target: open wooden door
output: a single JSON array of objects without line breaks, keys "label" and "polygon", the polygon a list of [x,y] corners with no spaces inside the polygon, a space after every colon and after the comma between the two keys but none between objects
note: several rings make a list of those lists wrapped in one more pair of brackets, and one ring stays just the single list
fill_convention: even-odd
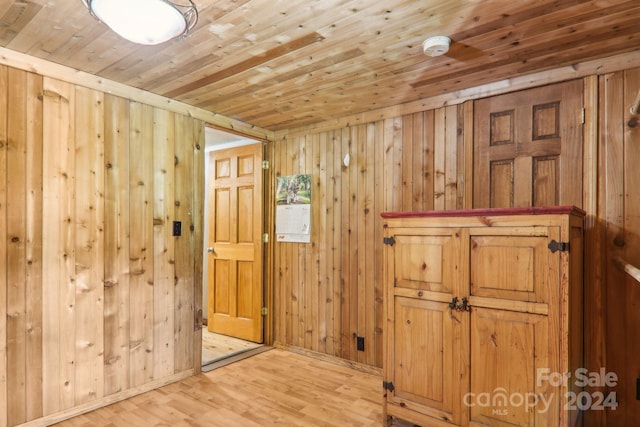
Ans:
[{"label": "open wooden door", "polygon": [[240,147],[210,152],[209,157],[211,177],[208,183],[209,199],[208,276],[208,330],[256,342],[263,342],[263,332],[262,310],[263,303],[262,256],[263,193],[262,188],[262,144],[254,144]]}]

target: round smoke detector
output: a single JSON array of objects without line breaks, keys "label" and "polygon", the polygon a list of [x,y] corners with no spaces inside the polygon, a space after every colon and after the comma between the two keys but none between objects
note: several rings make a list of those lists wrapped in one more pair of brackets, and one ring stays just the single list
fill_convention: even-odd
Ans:
[{"label": "round smoke detector", "polygon": [[445,54],[449,49],[451,41],[449,37],[443,36],[434,36],[436,37],[431,37],[425,40],[422,45],[424,54],[434,57],[435,56],[439,56]]}]

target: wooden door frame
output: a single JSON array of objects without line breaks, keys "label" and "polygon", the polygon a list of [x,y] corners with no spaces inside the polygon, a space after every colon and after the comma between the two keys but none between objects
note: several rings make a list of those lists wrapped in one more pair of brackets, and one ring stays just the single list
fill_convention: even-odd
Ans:
[{"label": "wooden door frame", "polygon": [[[264,244],[262,253],[263,261],[262,281],[263,285],[263,306],[267,308],[267,314],[263,316],[263,344],[267,346],[273,345],[274,339],[274,291],[273,268],[273,227],[269,227],[274,214],[273,182],[271,168],[263,169],[262,181],[263,191],[262,199],[263,207],[263,233],[269,233],[269,240]],[[256,144],[263,144],[263,161],[270,162],[274,142],[267,139],[257,139],[253,136],[218,127],[207,123],[204,126],[252,140]],[[204,264],[207,260],[204,256],[200,272],[203,278],[196,281],[195,297],[198,302],[202,297],[206,281]],[[208,242],[205,235],[205,223],[208,227],[207,209],[202,209],[202,222],[203,244],[201,250],[205,253]],[[202,197],[204,206],[208,205],[208,193],[207,176],[205,172],[202,179],[204,180]],[[196,355],[202,352],[202,341],[197,334],[194,344]],[[208,160],[208,151],[205,150],[205,154],[202,159],[202,168],[206,171]],[[201,372],[201,362],[194,366],[195,373]],[[207,303],[203,301],[202,313],[206,311]]]}]

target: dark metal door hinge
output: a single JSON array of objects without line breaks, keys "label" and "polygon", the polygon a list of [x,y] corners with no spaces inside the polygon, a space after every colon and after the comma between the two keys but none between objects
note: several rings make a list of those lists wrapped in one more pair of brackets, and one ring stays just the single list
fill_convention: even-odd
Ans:
[{"label": "dark metal door hinge", "polygon": [[556,251],[569,252],[570,250],[570,243],[568,242],[558,242],[554,240],[552,240],[548,245],[548,247],[551,251],[553,253],[558,252]]},{"label": "dark metal door hinge", "polygon": [[393,246],[395,244],[395,240],[393,236],[391,237],[387,237],[383,238],[383,243],[387,245]]},{"label": "dark metal door hinge", "polygon": [[383,389],[392,392],[396,389],[395,388],[393,384],[393,382],[389,381],[383,381]]}]

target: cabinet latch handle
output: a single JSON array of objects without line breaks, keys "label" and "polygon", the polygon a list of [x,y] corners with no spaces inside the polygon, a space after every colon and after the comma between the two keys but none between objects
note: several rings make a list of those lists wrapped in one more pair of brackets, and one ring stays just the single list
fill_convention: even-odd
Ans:
[{"label": "cabinet latch handle", "polygon": [[459,299],[457,297],[453,297],[451,302],[448,305],[450,309],[457,311],[465,311],[470,312],[471,308],[471,307],[468,303],[468,299],[465,297],[463,297],[460,304],[458,304]]}]

